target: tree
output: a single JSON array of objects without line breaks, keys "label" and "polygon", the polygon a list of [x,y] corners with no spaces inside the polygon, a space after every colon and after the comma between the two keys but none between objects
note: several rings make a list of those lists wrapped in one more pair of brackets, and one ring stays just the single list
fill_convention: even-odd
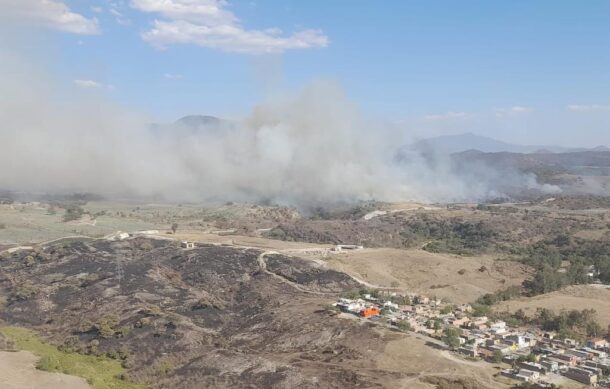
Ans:
[{"label": "tree", "polygon": [[460,336],[462,331],[458,328],[452,327],[448,327],[444,330],[445,336],[445,341],[450,347],[455,349],[456,348],[460,346],[460,340],[459,336]]},{"label": "tree", "polygon": [[172,223],[171,228],[173,234],[175,234],[177,229],[178,229],[178,224],[176,223]]},{"label": "tree", "polygon": [[397,323],[397,326],[400,330],[405,331],[412,331],[412,327],[411,326],[407,321],[402,320]]},{"label": "tree", "polygon": [[449,336],[448,335],[445,340],[448,346],[455,349],[455,348],[459,347],[460,343],[459,337]]},{"label": "tree", "polygon": [[495,350],[492,357],[493,362],[498,363],[502,362],[503,356],[502,352],[499,350]]}]

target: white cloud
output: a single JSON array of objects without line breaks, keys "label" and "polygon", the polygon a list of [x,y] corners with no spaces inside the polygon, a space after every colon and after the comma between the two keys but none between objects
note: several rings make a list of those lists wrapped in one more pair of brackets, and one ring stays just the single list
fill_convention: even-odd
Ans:
[{"label": "white cloud", "polygon": [[123,13],[118,10],[115,6],[113,6],[109,9],[109,13],[113,15],[115,17],[115,21],[119,24],[124,26],[131,25],[131,20],[123,15]]},{"label": "white cloud", "polygon": [[2,15],[31,22],[43,27],[72,33],[79,34],[98,34],[100,31],[97,18],[88,18],[80,14],[71,11],[69,7],[62,1],[58,0],[1,0]]},{"label": "white cloud", "polygon": [[569,111],[578,112],[610,112],[610,105],[592,104],[588,105],[568,105],[567,108]]},{"label": "white cloud", "polygon": [[165,73],[164,76],[166,79],[170,79],[175,80],[184,78],[183,77],[183,75],[179,74]]},{"label": "white cloud", "polygon": [[153,13],[157,13],[167,18],[174,20],[183,20],[202,23],[208,25],[212,25],[216,24],[221,25],[238,23],[238,21],[234,14],[224,9],[227,5],[226,1],[220,0],[132,0],[130,5],[134,8],[144,12]]},{"label": "white cloud", "polygon": [[500,118],[502,117],[511,116],[528,113],[532,112],[535,110],[533,108],[525,106],[511,106],[513,107],[495,109],[495,115]]},{"label": "white cloud", "polygon": [[465,112],[445,112],[447,113],[433,114],[429,114],[424,116],[424,120],[435,121],[445,120],[458,119],[466,119],[470,118],[474,116],[474,114]]},{"label": "white cloud", "polygon": [[77,86],[85,88],[98,88],[102,87],[102,84],[92,80],[84,80],[76,79],[78,80],[74,80],[74,82]]},{"label": "white cloud", "polygon": [[248,30],[241,26],[240,22],[234,14],[226,9],[227,3],[221,0],[131,0],[131,6],[141,11],[159,14],[167,20],[155,20],[151,29],[142,34],[142,38],[153,46],[164,48],[172,44],[194,44],[199,46],[231,52],[255,54],[264,53],[278,53],[291,49],[300,49],[320,47],[326,47],[328,43],[328,38],[322,31],[310,29],[299,31],[289,35],[283,35],[281,30],[277,28],[270,28],[262,30]]},{"label": "white cloud", "polygon": [[523,113],[532,112],[534,109],[530,107],[520,106],[514,106],[510,108],[510,112],[519,113]]}]

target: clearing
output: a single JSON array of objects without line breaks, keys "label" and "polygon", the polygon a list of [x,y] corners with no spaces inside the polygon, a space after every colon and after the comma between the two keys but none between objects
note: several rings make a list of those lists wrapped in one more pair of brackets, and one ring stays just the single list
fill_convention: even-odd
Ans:
[{"label": "clearing", "polygon": [[385,288],[397,288],[443,298],[456,303],[465,303],[474,301],[480,296],[513,285],[520,285],[528,275],[528,268],[520,263],[507,261],[496,261],[490,256],[467,257],[448,254],[431,253],[416,249],[406,250],[384,248],[380,249],[367,249],[330,256],[326,259],[330,267],[377,286]]},{"label": "clearing", "polygon": [[495,307],[495,311],[505,311],[514,312],[521,308],[528,316],[534,315],[537,308],[546,308],[558,312],[562,310],[570,310],[595,309],[597,313],[597,320],[604,328],[610,325],[610,290],[607,285],[579,285],[575,286],[570,286],[564,289],[541,295],[502,302]]},{"label": "clearing", "polygon": [[88,389],[90,388],[85,379],[60,373],[52,373],[38,370],[34,367],[39,358],[33,354],[25,351],[13,352],[0,351],[0,382],[3,389]]}]

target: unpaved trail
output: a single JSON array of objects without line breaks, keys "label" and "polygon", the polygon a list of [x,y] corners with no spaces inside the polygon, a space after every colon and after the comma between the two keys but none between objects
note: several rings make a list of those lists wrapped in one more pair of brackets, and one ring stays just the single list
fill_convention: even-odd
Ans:
[{"label": "unpaved trail", "polygon": [[35,364],[38,358],[30,352],[23,351],[15,352],[8,352],[0,351],[0,388],[5,389],[91,389],[85,379],[59,373],[53,373],[41,371],[35,368]]},{"label": "unpaved trail", "polygon": [[331,293],[315,291],[310,290],[280,275],[275,273],[268,270],[265,258],[266,255],[278,255],[281,253],[274,251],[266,251],[262,253],[257,257],[258,266],[260,270],[281,281],[288,284],[294,288],[304,293],[320,295],[326,296],[330,296],[335,295],[335,293]]}]

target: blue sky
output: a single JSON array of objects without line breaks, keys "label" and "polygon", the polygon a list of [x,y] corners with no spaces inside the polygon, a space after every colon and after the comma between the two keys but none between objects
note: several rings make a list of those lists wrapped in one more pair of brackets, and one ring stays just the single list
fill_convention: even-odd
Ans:
[{"label": "blue sky", "polygon": [[[118,0],[114,1],[52,0],[56,8],[41,8],[39,0],[0,0],[17,31],[38,31],[35,41],[44,47],[39,55],[49,57],[47,66],[64,84],[109,96],[112,100],[146,113],[160,121],[170,121],[187,114],[197,113],[231,117],[242,115],[270,95],[295,90],[319,78],[338,82],[366,115],[399,124],[419,136],[471,131],[513,142],[595,146],[603,143],[610,144],[610,1],[521,0],[507,1],[382,1],[312,0],[304,1],[268,0],[219,2],[214,0]],[[219,28],[205,37],[195,31]]]}]

